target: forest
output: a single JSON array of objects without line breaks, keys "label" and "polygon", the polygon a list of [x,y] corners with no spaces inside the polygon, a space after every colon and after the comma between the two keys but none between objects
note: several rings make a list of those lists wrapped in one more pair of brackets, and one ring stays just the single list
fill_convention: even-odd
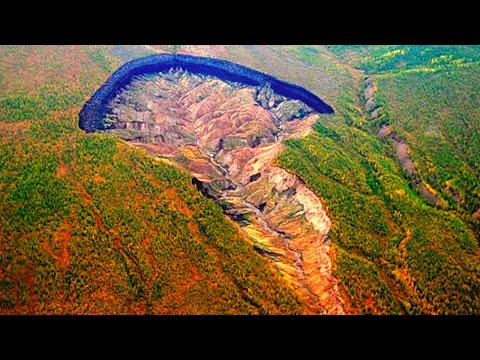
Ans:
[{"label": "forest", "polygon": [[[293,289],[238,231],[238,226],[223,215],[221,207],[192,187],[190,175],[112,136],[98,133],[87,134],[78,128],[78,114],[85,103],[116,69],[127,61],[159,51],[174,51],[234,61],[284,80],[300,84],[333,107],[335,114],[322,114],[308,137],[287,140],[275,163],[300,177],[320,198],[332,222],[329,234],[334,271],[347,314],[480,314],[480,197],[479,46],[336,45],[246,46],[87,46],[0,46],[0,314],[300,314],[305,312]],[[427,201],[397,157],[394,142],[380,133],[387,128],[406,144],[420,181],[440,199],[438,206]]]},{"label": "forest", "polygon": [[273,267],[240,235],[235,224],[224,217],[219,207],[201,195],[191,183],[191,176],[167,164],[152,159],[146,152],[132,147],[113,137],[101,134],[86,134],[78,128],[78,113],[86,100],[119,64],[109,53],[109,47],[93,46],[1,46],[0,63],[2,104],[0,108],[0,314],[251,314],[300,313],[301,309],[294,290],[280,279]]},{"label": "forest", "polygon": [[[337,116],[322,118],[315,128],[315,133],[304,139],[287,142],[286,149],[278,159],[280,165],[299,175],[323,200],[332,218],[331,237],[336,246],[336,272],[352,313],[373,314],[470,314],[479,312],[479,225],[471,214],[478,209],[478,155],[477,146],[479,139],[476,91],[478,75],[476,60],[480,50],[476,47],[465,50],[455,48],[451,59],[456,59],[448,65],[443,64],[434,71],[420,71],[425,64],[440,64],[431,59],[444,59],[450,48],[437,48],[423,53],[417,48],[408,56],[410,47],[402,46],[391,47],[331,46],[330,49],[343,59],[366,71],[359,80],[358,100],[347,96],[336,104]],[[445,201],[441,208],[428,204],[420,195],[394,157],[394,150],[389,142],[377,136],[378,129],[368,120],[371,112],[381,106],[389,123],[411,146],[411,154],[422,177]],[[377,81],[379,104],[367,112],[361,84],[368,75]],[[462,200],[458,202],[447,192],[445,185],[459,193]],[[355,81],[344,82],[355,92]],[[402,58],[401,62],[390,61],[396,54]]]}]

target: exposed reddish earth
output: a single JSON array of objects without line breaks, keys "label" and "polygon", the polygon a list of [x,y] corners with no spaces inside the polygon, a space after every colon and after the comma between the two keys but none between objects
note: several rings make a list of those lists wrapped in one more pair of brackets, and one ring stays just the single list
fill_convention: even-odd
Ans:
[{"label": "exposed reddish earth", "polygon": [[311,131],[313,123],[318,120],[318,115],[300,101],[287,99],[274,93],[269,87],[260,88],[225,82],[212,77],[187,73],[181,70],[168,73],[137,77],[110,103],[111,111],[106,121],[110,126],[107,131],[147,150],[155,156],[172,162],[193,174],[194,182],[203,193],[215,199],[223,208],[225,213],[239,224],[241,230],[259,253],[270,258],[284,277],[297,289],[308,313],[344,314],[335,279],[332,275],[332,266],[328,236],[330,222],[319,199],[305,185],[301,179],[272,164],[282,149],[282,140],[293,137],[304,136]]}]

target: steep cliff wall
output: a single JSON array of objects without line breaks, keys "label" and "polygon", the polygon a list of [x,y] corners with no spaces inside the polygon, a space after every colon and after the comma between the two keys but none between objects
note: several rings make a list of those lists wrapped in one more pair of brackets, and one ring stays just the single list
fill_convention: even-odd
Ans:
[{"label": "steep cliff wall", "polygon": [[224,60],[186,55],[164,54],[158,54],[131,61],[122,66],[99,88],[79,113],[79,127],[87,132],[104,129],[103,119],[106,112],[106,105],[112,100],[119,90],[128,84],[134,76],[143,74],[167,71],[172,68],[180,67],[191,72],[214,76],[223,80],[238,82],[254,86],[265,86],[269,84],[272,90],[278,94],[301,101],[319,113],[333,113],[333,109],[318,97],[309,91],[299,86],[275,78],[271,76],[243,66]]},{"label": "steep cliff wall", "polygon": [[259,253],[270,258],[282,277],[297,290],[305,314],[342,314],[343,310],[335,279],[332,275],[332,266],[328,236],[330,221],[319,198],[307,188],[302,180],[275,165],[275,159],[283,148],[283,140],[306,136],[312,131],[312,124],[319,120],[318,113],[303,103],[274,93],[271,87],[246,86],[220,80],[216,77],[180,70],[135,77],[106,106],[107,113],[105,117],[106,131],[148,151],[154,156],[175,164],[193,175],[192,183],[206,196],[214,199],[222,208],[225,214],[238,223],[239,230]]}]

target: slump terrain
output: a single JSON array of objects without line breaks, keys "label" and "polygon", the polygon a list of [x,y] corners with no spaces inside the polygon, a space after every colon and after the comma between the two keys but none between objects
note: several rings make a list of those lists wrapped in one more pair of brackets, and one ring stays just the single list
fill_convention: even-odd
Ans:
[{"label": "slump terrain", "polygon": [[272,261],[285,280],[296,288],[307,314],[344,314],[336,282],[332,274],[332,264],[329,237],[330,221],[319,198],[308,189],[300,178],[277,166],[275,159],[282,149],[282,141],[289,138],[306,136],[310,133],[313,123],[319,119],[318,114],[302,102],[278,95],[268,86],[251,86],[221,80],[211,76],[190,73],[180,69],[172,69],[168,72],[137,76],[114,97],[107,106],[107,114],[104,120],[105,131],[120,137],[133,145],[147,149],[153,156],[171,162],[193,174],[192,182],[207,196],[214,199],[223,209],[225,214],[237,223],[241,231],[259,253]]}]

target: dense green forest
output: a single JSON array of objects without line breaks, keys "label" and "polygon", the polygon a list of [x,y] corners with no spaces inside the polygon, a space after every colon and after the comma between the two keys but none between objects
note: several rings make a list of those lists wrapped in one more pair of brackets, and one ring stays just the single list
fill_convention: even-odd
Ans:
[{"label": "dense green forest", "polygon": [[445,69],[451,65],[463,66],[480,61],[480,46],[440,45],[357,45],[350,46],[338,45],[331,45],[326,47],[347,62],[356,67],[369,73],[392,72],[409,72],[421,70],[440,70]]},{"label": "dense green forest", "polygon": [[[0,46],[0,314],[62,314],[121,313],[218,314],[299,313],[303,310],[292,288],[283,281],[267,260],[259,256],[213,202],[203,197],[191,184],[189,175],[109,135],[83,133],[77,126],[79,110],[95,90],[125,61],[152,53],[152,47],[132,46]],[[480,169],[479,92],[480,48],[476,46],[333,46],[262,46],[198,47],[199,54],[238,62],[308,88],[334,107],[335,115],[321,116],[309,137],[288,140],[276,163],[299,176],[320,197],[330,218],[334,274],[338,279],[347,314],[480,314]],[[442,201],[436,206],[426,201],[396,157],[392,141],[379,135],[380,127],[388,125],[407,145],[421,181]],[[368,81],[373,82],[373,104],[368,108],[365,94]],[[175,46],[175,52],[194,51],[189,46]],[[173,46],[159,46],[155,49],[172,52]],[[380,121],[371,120],[375,111]]]},{"label": "dense green forest", "polygon": [[[480,113],[477,105],[480,101],[479,89],[480,85],[480,46],[384,46],[373,49],[363,56],[368,60],[368,64],[377,64],[387,59],[389,65],[382,72],[372,65],[371,75],[375,81],[376,95],[376,108],[381,108],[383,123],[388,123],[397,134],[407,142],[411,149],[410,155],[413,159],[422,180],[429,185],[442,200],[445,208],[457,210],[467,221],[472,223],[478,234],[478,224],[472,217],[480,208],[480,123]],[[397,69],[386,71],[399,62],[389,55],[393,52],[401,52],[401,62],[407,70]],[[372,128],[368,121],[364,127]],[[345,50],[338,53],[344,54]]]},{"label": "dense green forest", "polygon": [[263,258],[240,236],[236,225],[224,217],[220,208],[210,200],[203,197],[191,184],[191,176],[167,164],[151,159],[146,152],[132,147],[110,136],[99,134],[85,134],[77,127],[78,111],[92,93],[120,63],[110,55],[110,47],[90,46],[1,46],[0,51],[0,237],[0,313],[34,314],[152,314],[246,314],[297,313],[301,311],[295,292],[280,279],[271,265]]},{"label": "dense green forest", "polygon": [[[350,80],[352,92],[358,94],[358,100],[345,96],[346,101],[337,101],[337,116],[323,117],[316,125],[314,134],[304,139],[287,141],[285,150],[278,159],[280,164],[301,177],[323,199],[333,223],[330,235],[336,247],[336,273],[352,313],[470,314],[480,312],[479,280],[480,270],[478,243],[479,235],[478,221],[471,214],[479,208],[478,197],[478,125],[478,69],[475,61],[480,53],[478,47],[435,47],[430,51],[421,47],[396,46],[329,46],[343,61],[336,60],[340,72],[344,61],[365,71],[376,80],[377,97],[388,123],[411,145],[411,155],[421,175],[444,200],[443,207],[432,207],[421,197],[395,158],[391,143],[377,136],[377,129],[370,122],[363,95],[363,75],[358,82]],[[460,193],[462,200],[458,203],[443,189],[446,184]],[[435,70],[424,69],[434,63]],[[390,60],[396,56],[402,57],[399,61]],[[449,58],[449,62],[440,64],[441,60]]]}]

